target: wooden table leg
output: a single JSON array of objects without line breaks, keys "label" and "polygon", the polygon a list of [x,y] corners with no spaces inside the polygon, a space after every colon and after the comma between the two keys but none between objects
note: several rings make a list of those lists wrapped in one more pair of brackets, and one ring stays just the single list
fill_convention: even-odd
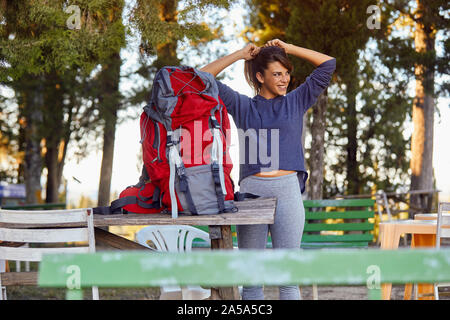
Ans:
[{"label": "wooden table leg", "polygon": [[96,243],[100,245],[105,245],[111,247],[115,249],[124,250],[149,250],[149,248],[143,246],[136,242],[132,241],[120,236],[102,229],[95,227],[94,230]]},{"label": "wooden table leg", "polygon": [[[436,243],[435,235],[433,234],[415,234],[413,235],[414,241],[414,247],[417,248],[435,247]],[[434,285],[432,284],[418,284],[417,289],[417,293],[419,297],[418,299],[421,300],[434,300]],[[421,296],[421,295],[426,295],[422,297]]]},{"label": "wooden table leg", "polygon": [[[409,284],[405,284],[404,295],[404,300],[411,300],[412,295],[412,291],[413,285],[412,283],[407,283]],[[411,240],[411,248],[413,248],[415,247],[414,236],[415,235],[412,235]]]},{"label": "wooden table leg", "polygon": [[[380,239],[381,237],[380,248],[383,249],[397,249],[399,244],[400,235],[397,231],[396,225],[384,224],[380,224]],[[385,283],[381,285],[382,289],[382,300],[390,300],[391,295],[392,283]]]},{"label": "wooden table leg", "polygon": [[[229,225],[225,225],[221,226],[209,226],[209,230],[211,242],[211,248],[214,250],[233,250],[233,244],[231,226]],[[226,300],[239,300],[240,298],[238,287],[220,287],[218,288],[211,288],[211,298],[215,300],[221,299]]]},{"label": "wooden table leg", "polygon": [[[411,248],[416,248],[423,247],[421,248],[431,247],[435,247],[435,234],[413,234],[411,241]],[[417,295],[419,296],[418,300],[434,300],[434,288],[433,284],[417,284]],[[412,297],[412,288],[413,284],[406,284],[404,294],[404,300],[410,300]],[[423,297],[420,295],[427,295]]]}]

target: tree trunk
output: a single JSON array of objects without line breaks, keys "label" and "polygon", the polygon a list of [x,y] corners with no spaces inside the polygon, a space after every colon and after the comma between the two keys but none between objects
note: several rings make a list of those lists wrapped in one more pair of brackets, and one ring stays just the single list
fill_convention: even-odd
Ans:
[{"label": "tree trunk", "polygon": [[110,195],[113,161],[115,137],[117,118],[117,112],[120,107],[119,90],[121,59],[119,53],[115,53],[111,57],[110,61],[106,64],[103,65],[103,69],[100,76],[100,80],[103,87],[100,99],[102,116],[104,120],[103,152],[100,177],[98,199],[98,206],[108,206],[110,202]]},{"label": "tree trunk", "polygon": [[58,150],[57,146],[53,143],[46,143],[47,150],[45,156],[45,161],[47,169],[47,175],[46,198],[46,203],[51,203],[58,202],[58,190],[59,188],[57,174],[57,165]]},{"label": "tree trunk", "polygon": [[48,172],[47,177],[46,202],[49,203],[59,202],[59,188],[61,184],[63,167],[64,167],[65,156],[67,147],[67,140],[60,136],[61,140],[56,141],[52,141],[46,145],[47,147],[47,151],[45,157],[45,161]]},{"label": "tree trunk", "polygon": [[[411,190],[429,190],[433,189],[433,166],[432,168],[434,111],[435,106],[434,97],[434,70],[430,65],[416,64],[415,69],[416,83],[415,96],[412,113],[413,127],[413,131],[411,139],[411,160],[410,164],[411,170]],[[423,13],[427,8],[424,0],[418,0],[418,22],[416,22],[415,39],[416,52],[423,54],[433,51],[435,46],[435,34],[432,28],[422,23]],[[432,193],[429,196],[411,195],[410,202],[411,207],[421,208],[425,211],[431,207]]]},{"label": "tree trunk", "polygon": [[324,148],[325,126],[325,118],[327,106],[327,89],[318,97],[317,103],[312,108],[312,117],[311,134],[312,138],[309,163],[310,163],[310,171],[311,175],[309,181],[309,199],[323,199],[323,183],[324,161]]},{"label": "tree trunk", "polygon": [[[98,206],[108,206],[110,202],[110,195],[112,174],[113,162],[115,135],[116,130],[115,126],[117,119],[115,120],[110,120],[105,123],[103,149],[100,178],[98,198]],[[110,117],[114,116],[111,112]]]},{"label": "tree trunk", "polygon": [[64,112],[63,100],[64,98],[60,83],[60,79],[54,74],[49,74],[47,77],[47,86],[50,90],[46,96],[45,107],[45,120],[46,126],[42,129],[45,133],[45,141],[46,145],[45,162],[47,169],[46,203],[52,203],[59,202],[59,189],[60,183],[59,170],[60,162],[64,161],[60,156],[60,145],[63,138],[64,118],[63,114]]},{"label": "tree trunk", "polygon": [[44,89],[42,79],[38,78],[31,80],[32,86],[26,89],[25,96],[26,96],[24,113],[26,120],[26,126],[24,131],[25,141],[24,174],[26,190],[26,203],[28,204],[41,203],[41,184],[40,180],[42,171],[41,142],[40,126],[42,125],[42,109],[44,101],[43,93]]},{"label": "tree trunk", "polygon": [[346,91],[347,104],[345,112],[346,112],[346,118],[345,116],[347,127],[346,133],[347,139],[347,145],[346,149],[347,153],[347,161],[346,165],[347,173],[346,177],[347,185],[347,194],[354,195],[359,193],[359,172],[357,158],[357,150],[358,146],[357,139],[357,120],[356,101],[357,87],[355,81],[358,81],[356,76],[352,79],[351,79],[345,83],[347,87]]},{"label": "tree trunk", "polygon": [[68,108],[70,109],[69,113],[68,120],[65,124],[65,131],[63,135],[63,140],[59,143],[63,145],[59,145],[58,159],[57,176],[58,186],[60,186],[62,182],[62,176],[65,162],[65,158],[67,153],[67,149],[70,139],[71,134],[70,127],[70,126],[72,122],[73,116],[72,108]]}]

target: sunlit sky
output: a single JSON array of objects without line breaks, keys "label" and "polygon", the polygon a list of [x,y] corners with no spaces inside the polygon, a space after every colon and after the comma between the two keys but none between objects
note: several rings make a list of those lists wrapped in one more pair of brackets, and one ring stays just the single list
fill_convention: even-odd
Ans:
[{"label": "sunlit sky", "polygon": [[[140,152],[140,136],[139,119],[122,122],[117,128],[111,192],[119,193],[128,186],[137,183],[141,169],[138,165],[138,159]],[[442,191],[440,195],[441,200],[450,199],[450,148],[448,142],[450,127],[450,99],[440,99],[435,102],[440,111],[440,118],[436,113],[434,131],[434,144],[433,165],[437,182],[437,189]],[[96,202],[101,163],[101,145],[98,151],[90,153],[86,158],[78,162],[70,156],[64,168],[64,176],[68,182],[68,201],[76,206],[79,198],[82,194],[91,198]],[[233,40],[226,44],[226,49],[230,53],[243,47],[245,42],[237,36],[243,27],[242,9],[235,7],[222,18],[230,20],[228,27],[224,29],[225,34],[233,36]],[[243,74],[243,61],[239,61],[224,71],[228,77],[223,82],[241,93],[252,96],[252,92],[245,80]],[[230,151],[234,166],[232,176],[237,187],[238,171],[238,151],[237,132],[233,131]],[[138,58],[136,50],[122,52],[122,57],[125,61],[123,69],[133,69]],[[126,81],[121,83],[120,89],[125,91],[136,84]]]}]

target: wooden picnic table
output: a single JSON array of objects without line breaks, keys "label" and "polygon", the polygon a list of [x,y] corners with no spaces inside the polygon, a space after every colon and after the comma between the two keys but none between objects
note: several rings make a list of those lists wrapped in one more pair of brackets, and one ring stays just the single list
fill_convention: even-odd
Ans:
[{"label": "wooden picnic table", "polygon": [[[214,215],[201,215],[193,216],[180,214],[177,218],[172,218],[170,214],[135,214],[131,213],[123,214],[101,215],[98,214],[94,215],[95,238],[96,244],[122,250],[149,250],[148,248],[106,230],[102,227],[116,226],[151,225],[180,225],[203,226],[209,226],[209,231],[211,242],[211,248],[214,250],[233,250],[233,245],[231,225],[266,224],[273,224],[276,205],[276,198],[259,198],[236,202],[235,203],[239,210],[234,213],[226,213]],[[239,300],[239,296],[238,287],[226,288],[211,288],[212,299],[216,299]],[[42,224],[38,225],[29,224],[20,226],[29,228],[38,227],[65,227],[76,226],[72,223],[54,225],[50,224],[43,226]]]}]

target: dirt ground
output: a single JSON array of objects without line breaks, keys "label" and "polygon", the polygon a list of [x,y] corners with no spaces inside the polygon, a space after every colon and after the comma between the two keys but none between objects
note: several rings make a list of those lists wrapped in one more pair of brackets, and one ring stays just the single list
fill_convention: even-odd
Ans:
[{"label": "dirt ground", "polygon": [[[318,288],[318,300],[368,300],[367,292],[367,288],[364,286],[322,286]],[[279,296],[278,292],[278,288],[274,287],[270,287],[264,289],[265,295],[265,299],[270,300],[278,300]],[[301,297],[302,295],[302,300],[313,300],[312,286],[308,286],[306,287],[300,287]],[[393,300],[403,300],[403,293],[404,287],[398,286],[393,286],[391,298]]]},{"label": "dirt ground", "polygon": [[[53,289],[30,287],[12,286],[7,288],[7,294],[8,300],[60,300],[64,299],[65,291],[61,289]],[[367,300],[367,289],[363,286],[324,286],[318,288],[318,292],[319,300]],[[105,289],[99,288],[100,300],[159,300],[159,288],[137,289]],[[264,287],[265,300],[278,300],[279,296],[277,287]],[[393,286],[391,300],[403,300],[403,286]],[[312,291],[312,287],[300,287],[301,295],[303,300],[313,300]],[[84,295],[84,299],[90,299],[90,290],[85,290]]]}]

